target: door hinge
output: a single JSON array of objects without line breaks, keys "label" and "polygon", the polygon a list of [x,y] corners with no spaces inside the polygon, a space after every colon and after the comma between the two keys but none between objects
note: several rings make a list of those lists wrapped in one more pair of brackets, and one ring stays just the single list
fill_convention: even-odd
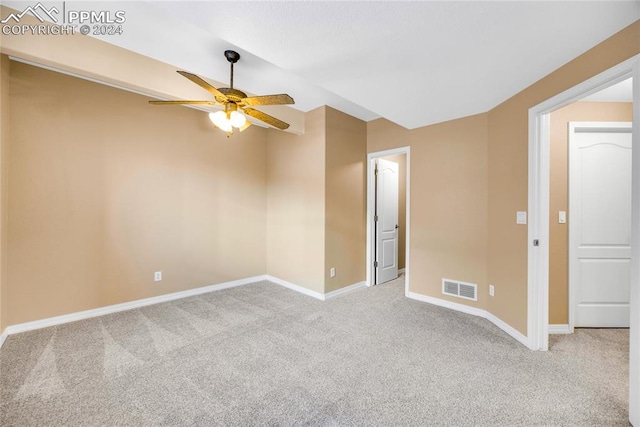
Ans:
[{"label": "door hinge", "polygon": [[374,218],[374,222],[377,222],[378,220],[378,215],[375,215]]},{"label": "door hinge", "polygon": [[378,168],[376,167],[374,171],[374,173],[377,177],[378,173]]},{"label": "door hinge", "polygon": [[537,247],[538,245],[539,247],[539,241],[538,239],[534,239],[533,242],[533,246]]},{"label": "door hinge", "polygon": [[378,267],[378,263],[376,260],[374,263],[374,267],[377,268]]}]

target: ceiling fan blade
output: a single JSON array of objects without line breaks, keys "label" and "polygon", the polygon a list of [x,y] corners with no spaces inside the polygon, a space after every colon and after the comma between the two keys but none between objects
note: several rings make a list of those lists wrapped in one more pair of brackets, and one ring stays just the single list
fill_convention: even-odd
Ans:
[{"label": "ceiling fan blade", "polygon": [[250,97],[245,98],[241,101],[247,105],[252,106],[275,105],[286,105],[295,103],[293,98],[287,94],[277,94],[273,95],[269,95]]},{"label": "ceiling fan blade", "polygon": [[207,101],[185,100],[170,100],[168,101],[149,101],[150,104],[157,105],[215,105],[218,103],[214,101]]},{"label": "ceiling fan blade", "polygon": [[195,83],[208,91],[214,95],[217,99],[219,98],[225,101],[229,100],[225,95],[213,86],[206,81],[200,77],[194,74],[188,72],[182,71],[177,71],[179,74]]},{"label": "ceiling fan blade", "polygon": [[249,108],[244,108],[243,111],[250,116],[262,121],[279,129],[284,130],[286,129],[291,125],[267,114],[255,109]]}]

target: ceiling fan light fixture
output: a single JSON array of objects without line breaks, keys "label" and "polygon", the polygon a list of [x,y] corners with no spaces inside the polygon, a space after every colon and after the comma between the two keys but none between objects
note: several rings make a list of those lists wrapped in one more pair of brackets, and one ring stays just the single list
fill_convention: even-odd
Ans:
[{"label": "ceiling fan light fixture", "polygon": [[237,128],[241,128],[245,124],[247,120],[245,116],[241,113],[237,111],[232,111],[229,118],[231,125]]},{"label": "ceiling fan light fixture", "polygon": [[214,95],[215,100],[211,101],[187,100],[178,100],[164,101],[152,100],[148,102],[154,105],[222,105],[224,110],[210,113],[209,117],[214,126],[226,132],[228,137],[233,134],[233,127],[243,131],[252,124],[247,119],[246,115],[281,130],[287,129],[289,124],[252,107],[261,106],[295,104],[293,98],[286,94],[278,94],[248,97],[245,93],[233,88],[233,66],[240,58],[240,54],[232,50],[228,50],[223,53],[230,64],[230,87],[217,89],[201,77],[185,71],[176,71],[181,75]]},{"label": "ceiling fan light fixture", "polygon": [[230,121],[227,117],[227,114],[223,111],[216,111],[218,112],[208,114],[212,123],[217,127],[226,132],[232,132],[232,125]]},{"label": "ceiling fan light fixture", "polygon": [[217,126],[223,122],[226,118],[226,114],[222,111],[216,111],[218,112],[210,113],[209,116],[210,120],[213,124]]},{"label": "ceiling fan light fixture", "polygon": [[248,123],[247,119],[243,114],[238,111],[216,111],[218,112],[208,114],[212,123],[217,127],[226,132],[231,132],[233,127],[243,130],[247,128],[246,123]]}]

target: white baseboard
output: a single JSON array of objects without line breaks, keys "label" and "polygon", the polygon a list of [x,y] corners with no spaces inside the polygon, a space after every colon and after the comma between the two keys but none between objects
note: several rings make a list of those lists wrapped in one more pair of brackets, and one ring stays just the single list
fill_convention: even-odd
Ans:
[{"label": "white baseboard", "polygon": [[486,318],[486,311],[484,310],[462,304],[449,301],[416,293],[410,291],[407,296],[412,299],[432,304],[451,309],[457,311],[472,315],[481,317]]},{"label": "white baseboard", "polygon": [[264,280],[268,280],[267,276],[263,275],[212,285],[197,288],[143,299],[83,311],[14,325],[7,327],[0,338],[0,348],[6,339],[10,335],[48,327],[114,313],[142,307],[188,297],[244,285]]},{"label": "white baseboard", "polygon": [[571,331],[568,324],[549,324],[548,334],[571,334]]},{"label": "white baseboard", "polygon": [[303,294],[323,301],[352,291],[365,286],[365,282],[358,283],[324,294],[317,292],[308,289],[269,275],[262,275],[243,279],[162,295],[83,311],[14,325],[7,327],[0,336],[0,349],[9,335],[10,335],[72,322],[156,304],[221,290],[266,280]]},{"label": "white baseboard", "polygon": [[328,293],[324,293],[317,292],[293,283],[271,276],[267,275],[265,279],[280,285],[287,288],[311,297],[324,301],[328,299],[333,298],[338,296],[366,286],[366,282],[361,282],[351,285],[345,287]]},{"label": "white baseboard", "polygon": [[6,329],[5,329],[1,335],[0,333],[0,348],[1,348],[5,341],[8,336],[8,333]]},{"label": "white baseboard", "polygon": [[436,305],[475,316],[481,317],[486,319],[515,339],[522,344],[529,348],[530,347],[528,338],[518,331],[491,313],[485,310],[450,301],[411,292],[409,292],[406,297],[416,300]]},{"label": "white baseboard", "polygon": [[362,282],[356,283],[331,292],[327,293],[324,294],[324,300],[327,300],[353,291],[363,287],[366,287],[366,283],[367,282],[363,281]]},{"label": "white baseboard", "polygon": [[520,332],[490,312],[486,312],[487,314],[486,318],[496,326],[501,329],[526,347],[531,348],[528,337],[524,335]]},{"label": "white baseboard", "polygon": [[269,281],[284,287],[314,298],[321,300],[324,300],[325,298],[324,294],[317,292],[301,286],[295,284],[269,275],[267,275],[265,280]]}]

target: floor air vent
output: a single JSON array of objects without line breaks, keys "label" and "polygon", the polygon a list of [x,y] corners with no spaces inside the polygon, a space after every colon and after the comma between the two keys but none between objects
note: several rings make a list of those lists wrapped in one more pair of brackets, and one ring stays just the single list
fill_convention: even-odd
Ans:
[{"label": "floor air vent", "polygon": [[475,284],[451,280],[449,279],[442,279],[442,290],[443,294],[476,301],[477,299],[477,285]]}]

